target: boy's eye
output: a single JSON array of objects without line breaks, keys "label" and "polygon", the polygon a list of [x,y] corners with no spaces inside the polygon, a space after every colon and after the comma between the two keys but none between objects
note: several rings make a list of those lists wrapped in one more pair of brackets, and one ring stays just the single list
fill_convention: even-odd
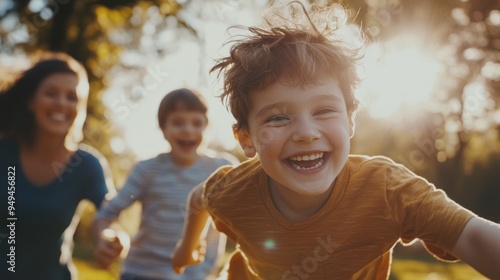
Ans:
[{"label": "boy's eye", "polygon": [[278,123],[287,121],[290,119],[287,116],[283,115],[276,115],[271,117],[266,120],[266,123]]},{"label": "boy's eye", "polygon": [[317,115],[322,115],[326,114],[335,113],[338,111],[332,108],[323,108],[319,110],[314,114]]},{"label": "boy's eye", "polygon": [[195,128],[199,128],[203,127],[203,122],[201,121],[195,121],[194,120],[193,125]]},{"label": "boy's eye", "polygon": [[172,122],[173,125],[176,126],[183,126],[184,124],[185,123],[181,120],[174,119]]}]

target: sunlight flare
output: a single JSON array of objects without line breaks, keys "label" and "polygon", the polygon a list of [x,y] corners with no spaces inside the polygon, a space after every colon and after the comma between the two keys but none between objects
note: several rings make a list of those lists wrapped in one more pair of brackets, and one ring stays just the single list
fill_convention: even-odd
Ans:
[{"label": "sunlight flare", "polygon": [[400,110],[405,105],[415,109],[422,106],[426,106],[425,102],[430,100],[437,80],[438,75],[442,67],[439,63],[433,60],[420,50],[413,48],[407,48],[390,51],[381,56],[379,60],[366,67],[366,78],[363,87],[363,92],[360,97],[370,115],[375,118],[387,118],[392,116]]}]

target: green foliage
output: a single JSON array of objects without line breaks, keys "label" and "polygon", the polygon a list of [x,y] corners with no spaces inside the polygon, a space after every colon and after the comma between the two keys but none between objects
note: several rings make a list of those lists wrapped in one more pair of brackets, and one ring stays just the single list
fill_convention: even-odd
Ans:
[{"label": "green foliage", "polygon": [[[419,39],[415,47],[430,53],[444,67],[444,71],[437,77],[438,82],[432,94],[433,103],[429,103],[425,113],[427,117],[416,118],[409,113],[415,108],[402,108],[395,119],[388,121],[372,119],[369,115],[361,113],[357,121],[357,127],[352,149],[354,153],[379,154],[387,155],[428,179],[439,187],[445,189],[451,197],[474,211],[496,220],[500,220],[500,214],[493,205],[498,203],[484,197],[483,193],[495,194],[500,177],[494,168],[498,165],[500,143],[499,139],[500,121],[500,76],[498,70],[500,66],[500,2],[494,0],[476,1],[413,1],[409,0],[379,1],[352,0],[341,2],[349,8],[351,16],[359,25],[366,36],[367,42],[378,42],[384,51],[390,50],[389,42],[415,34]],[[401,66],[401,71],[412,71]]]},{"label": "green foliage", "polygon": [[[138,49],[143,27],[149,19],[148,12],[151,7],[158,7],[159,14],[163,17],[171,17],[182,27],[192,31],[177,15],[182,6],[173,0],[103,0],[89,1],[83,0],[61,1],[37,1],[22,0],[24,1],[7,1],[7,10],[0,11],[0,50],[4,53],[24,53],[29,54],[40,51],[55,51],[68,53],[83,64],[89,73],[90,93],[88,101],[87,118],[84,129],[84,142],[94,147],[102,153],[108,161],[114,181],[121,185],[135,160],[131,150],[115,151],[111,145],[113,138],[123,136],[109,117],[109,113],[102,101],[102,94],[107,87],[108,74],[115,66],[123,64],[119,56],[127,49]],[[74,238],[90,249],[90,229],[95,211],[94,207],[88,207],[84,212]],[[138,221],[138,210],[135,206],[133,211],[128,211],[123,215],[123,219],[132,218]],[[127,222],[124,226],[129,232],[133,232],[134,223]],[[162,25],[173,24],[163,20]],[[137,71],[137,67],[128,67],[129,69]],[[131,93],[124,91],[124,96]]]},{"label": "green foliage", "polygon": [[[117,154],[110,145],[112,138],[120,136],[120,132],[108,117],[109,113],[102,102],[102,93],[106,88],[107,75],[111,69],[117,65],[121,64],[120,55],[124,50],[136,47],[141,36],[142,28],[147,20],[147,10],[153,6],[157,6],[162,16],[171,16],[175,18],[182,6],[175,1],[169,0],[123,0],[118,1],[108,0],[88,1],[84,0],[64,1],[51,1],[34,5],[33,1],[25,0],[21,1],[8,1],[7,10],[0,12],[0,23],[9,22],[0,26],[0,50],[5,53],[12,53],[23,52],[28,54],[42,50],[65,52],[71,55],[83,64],[89,73],[90,93],[88,104],[87,120],[84,128],[85,142],[96,148],[108,159],[115,181],[122,181],[132,165],[123,163],[124,158],[133,161],[134,157],[130,151],[125,151]],[[120,32],[129,34],[127,38],[120,40],[120,36],[113,36]]]}]

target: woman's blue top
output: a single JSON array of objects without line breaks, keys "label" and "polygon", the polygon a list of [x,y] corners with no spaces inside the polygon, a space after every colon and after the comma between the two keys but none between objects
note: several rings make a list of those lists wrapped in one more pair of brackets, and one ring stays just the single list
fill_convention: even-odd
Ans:
[{"label": "woman's blue top", "polygon": [[[67,163],[54,162],[51,167],[57,176],[51,183],[43,186],[37,186],[31,183],[25,176],[20,162],[18,145],[13,141],[0,138],[0,279],[66,280],[72,278],[67,265],[71,262],[71,254],[72,236],[64,238],[63,234],[70,224],[80,201],[84,199],[91,200],[98,209],[108,191],[102,166],[97,158],[88,152],[80,149],[75,152]],[[61,258],[61,252],[70,252],[68,258]]]}]

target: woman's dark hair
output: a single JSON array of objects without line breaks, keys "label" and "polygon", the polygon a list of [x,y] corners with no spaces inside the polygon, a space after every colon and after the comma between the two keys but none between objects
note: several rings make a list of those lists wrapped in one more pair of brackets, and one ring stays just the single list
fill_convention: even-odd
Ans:
[{"label": "woman's dark hair", "polygon": [[204,101],[202,96],[195,90],[185,88],[181,88],[170,92],[164,97],[160,103],[158,114],[158,123],[160,128],[162,129],[169,114],[177,110],[182,110],[197,111],[205,114],[205,118],[208,120],[206,116],[207,111],[207,107]]},{"label": "woman's dark hair", "polygon": [[68,73],[76,75],[79,80],[79,88],[83,80],[87,85],[85,89],[80,88],[88,93],[88,84],[86,73],[82,65],[71,57],[61,53],[46,53],[39,56],[37,60],[32,67],[20,73],[12,83],[4,89],[0,91],[0,137],[13,139],[19,143],[30,145],[34,142],[36,130],[35,118],[29,107],[29,103],[33,98],[37,89],[45,78],[53,74],[58,73]]}]

